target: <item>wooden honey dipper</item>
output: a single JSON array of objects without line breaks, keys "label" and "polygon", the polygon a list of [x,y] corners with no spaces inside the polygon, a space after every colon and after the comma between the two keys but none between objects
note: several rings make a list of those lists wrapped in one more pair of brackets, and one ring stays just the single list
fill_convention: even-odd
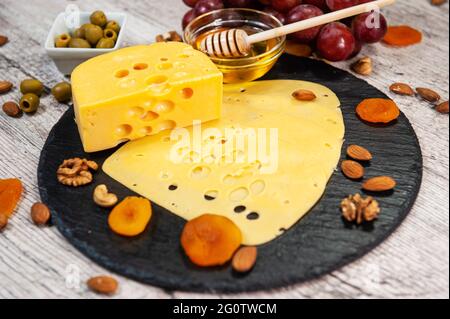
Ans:
[{"label": "wooden honey dipper", "polygon": [[326,14],[265,31],[251,35],[248,35],[244,30],[238,29],[231,29],[214,33],[207,36],[200,42],[200,50],[212,57],[224,58],[235,57],[242,57],[247,55],[250,51],[252,44],[264,41],[307,29],[329,23],[384,7],[395,3],[395,0],[377,0]]}]

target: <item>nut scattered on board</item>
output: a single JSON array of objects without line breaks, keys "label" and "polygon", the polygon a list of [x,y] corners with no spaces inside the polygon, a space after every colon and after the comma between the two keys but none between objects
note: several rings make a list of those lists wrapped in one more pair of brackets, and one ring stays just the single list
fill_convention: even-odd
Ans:
[{"label": "nut scattered on board", "polygon": [[5,94],[7,93],[12,89],[13,85],[12,83],[8,81],[2,81],[4,80],[0,81],[0,94]]},{"label": "nut scattered on board", "polygon": [[352,70],[358,74],[363,75],[369,75],[371,74],[373,69],[372,64],[372,59],[369,57],[363,57],[351,65]]},{"label": "nut scattered on board", "polygon": [[8,37],[4,36],[5,35],[0,35],[0,47],[1,47],[7,43],[8,41]]},{"label": "nut scattered on board", "polygon": [[437,105],[435,109],[437,111],[440,113],[444,114],[448,114],[449,112],[449,101],[445,101],[447,102],[443,102]]},{"label": "nut scattered on board", "polygon": [[312,91],[308,90],[300,89],[293,92],[292,95],[294,98],[300,101],[312,101],[316,99],[316,95]]},{"label": "nut scattered on board", "polygon": [[49,209],[45,204],[41,203],[35,203],[31,208],[31,216],[32,220],[35,224],[39,226],[44,225],[48,223],[51,217],[51,214]]},{"label": "nut scattered on board", "polygon": [[416,91],[420,97],[421,97],[425,100],[430,102],[435,103],[439,101],[441,97],[440,96],[438,93],[430,89],[426,88],[416,88]]},{"label": "nut scattered on board", "polygon": [[165,32],[167,33],[157,35],[155,39],[156,42],[172,42],[170,41],[177,42],[183,42],[182,37],[175,31],[168,31],[170,32]]},{"label": "nut scattered on board", "polygon": [[109,295],[113,294],[117,291],[118,285],[118,284],[117,280],[109,276],[97,276],[90,278],[87,282],[87,286],[93,291],[100,294],[104,294]]},{"label": "nut scattered on board", "polygon": [[397,94],[402,95],[413,96],[414,94],[414,90],[408,84],[402,83],[393,83],[390,87],[390,91]]},{"label": "nut scattered on board", "polygon": [[359,194],[350,195],[341,202],[341,208],[342,214],[345,220],[349,222],[356,222],[358,225],[364,222],[369,222],[377,219],[379,214],[381,210],[377,201],[371,196],[364,198]]},{"label": "nut scattered on board", "polygon": [[356,160],[363,161],[369,161],[373,158],[371,153],[365,148],[361,146],[357,145],[349,145],[347,149],[347,155],[352,158]]},{"label": "nut scattered on board", "polygon": [[396,185],[396,181],[392,178],[388,176],[377,176],[379,177],[374,177],[367,180],[363,183],[362,188],[367,191],[378,192],[388,191],[393,189]]},{"label": "nut scattered on board", "polygon": [[0,231],[2,231],[5,227],[6,229],[6,227],[8,223],[8,218],[5,214],[1,213],[0,214]]},{"label": "nut scattered on board", "polygon": [[92,173],[88,170],[92,170],[96,171],[98,169],[98,165],[94,161],[90,161],[85,159],[75,158],[65,160],[59,167],[57,171],[57,177],[59,182],[64,185],[76,187],[85,185],[91,183],[93,179]]},{"label": "nut scattered on board", "polygon": [[118,199],[116,195],[112,193],[109,193],[108,190],[107,186],[103,184],[99,184],[95,189],[93,195],[93,199],[96,204],[102,207],[109,208],[109,207],[113,207],[118,201]]},{"label": "nut scattered on board", "polygon": [[237,272],[244,273],[250,271],[254,266],[256,262],[257,256],[257,248],[253,246],[249,246],[247,247],[241,247],[235,254],[232,260],[232,268]]},{"label": "nut scattered on board", "polygon": [[312,52],[312,49],[310,45],[298,43],[294,41],[290,40],[289,39],[286,43],[285,50],[286,53],[292,55],[300,57],[307,57],[311,56]]},{"label": "nut scattered on board", "polygon": [[11,117],[17,117],[21,115],[22,114],[22,110],[20,109],[18,104],[12,101],[8,101],[3,104],[2,109],[4,113]]},{"label": "nut scattered on board", "polygon": [[343,160],[341,164],[341,169],[344,175],[349,178],[352,179],[359,179],[363,177],[365,172],[364,167],[359,163],[355,161],[351,160]]}]

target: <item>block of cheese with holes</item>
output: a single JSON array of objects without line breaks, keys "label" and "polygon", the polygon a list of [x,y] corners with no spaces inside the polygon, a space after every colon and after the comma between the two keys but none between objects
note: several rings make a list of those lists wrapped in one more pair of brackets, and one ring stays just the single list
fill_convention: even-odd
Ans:
[{"label": "block of cheese with holes", "polygon": [[91,59],[76,68],[71,77],[76,120],[85,151],[92,152],[111,148],[124,141],[131,140],[158,133],[163,130],[192,125],[193,120],[207,121],[219,118],[222,102],[222,74],[206,55],[183,43],[171,42],[167,43],[158,43],[147,46],[138,46],[126,48]]},{"label": "block of cheese with holes", "polygon": [[[260,81],[236,85],[225,85],[223,113],[220,119],[186,129],[189,134],[191,143],[187,146],[182,143],[185,138],[177,138],[176,130],[171,133],[148,137],[128,143],[107,159],[102,169],[114,179],[169,211],[189,220],[205,213],[219,214],[231,218],[242,231],[244,244],[253,245],[265,243],[277,237],[296,223],[320,198],[339,160],[344,134],[344,125],[338,99],[334,93],[324,86],[308,82],[286,80]],[[251,138],[246,138],[243,146],[227,136],[227,130],[244,131],[250,136],[254,133],[258,140],[257,157],[253,155]],[[291,95],[296,89],[307,89],[315,92],[317,100],[309,102],[295,100]]]}]

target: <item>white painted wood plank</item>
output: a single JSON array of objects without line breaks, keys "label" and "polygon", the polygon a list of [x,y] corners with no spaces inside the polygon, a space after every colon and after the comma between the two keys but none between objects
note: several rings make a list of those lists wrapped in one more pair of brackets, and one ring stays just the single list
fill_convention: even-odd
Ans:
[{"label": "white painted wood plank", "polygon": [[[235,295],[208,295],[179,292],[172,293],[120,277],[121,289],[116,297],[125,298],[245,297],[254,298],[416,298],[449,298],[449,153],[449,117],[437,114],[429,105],[414,98],[393,96],[412,124],[419,138],[424,156],[424,181],[419,197],[409,217],[391,237],[365,257],[329,275],[307,283],[272,291]],[[0,298],[94,298],[98,296],[88,292],[83,283],[88,277],[107,272],[82,255],[65,240],[55,228],[36,228],[29,220],[29,210],[32,204],[39,200],[36,177],[36,170],[40,151],[51,128],[68,107],[54,102],[51,97],[43,97],[41,110],[35,115],[12,120],[0,111],[0,178],[19,177],[25,184],[25,195],[7,230],[0,234]],[[69,4],[76,4],[83,10],[126,11],[129,15],[129,23],[125,34],[127,44],[151,43],[156,35],[179,27],[182,16],[187,9],[180,0],[151,1],[145,0],[126,1],[116,0],[81,1],[53,0],[1,0],[0,5],[0,32],[9,36],[11,42],[0,49],[0,78],[18,83],[23,79],[32,76],[41,80],[49,87],[64,79],[45,53],[42,45],[54,18]],[[384,10],[391,24],[410,24],[424,31],[425,40],[421,45],[402,49],[392,49],[379,44],[364,48],[364,53],[374,58],[375,71],[366,81],[390,95],[387,88],[392,82],[399,81],[437,89],[448,101],[449,72],[449,27],[448,4],[441,7],[434,7],[424,0],[399,0],[397,6]],[[12,92],[0,97],[0,103],[18,97],[17,88]],[[335,66],[347,69],[350,62],[341,62]],[[73,285],[79,280],[81,285]]]}]

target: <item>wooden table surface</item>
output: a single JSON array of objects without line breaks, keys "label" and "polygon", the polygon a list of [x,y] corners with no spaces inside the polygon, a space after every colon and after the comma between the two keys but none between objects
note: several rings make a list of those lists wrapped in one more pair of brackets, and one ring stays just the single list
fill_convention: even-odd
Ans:
[{"label": "wooden table surface", "polygon": [[[378,44],[365,48],[363,53],[374,59],[374,72],[366,81],[392,96],[411,122],[419,138],[424,158],[424,176],[421,191],[411,213],[395,233],[377,248],[359,260],[317,280],[276,290],[237,295],[208,295],[166,291],[117,276],[120,282],[120,292],[114,297],[127,298],[180,298],[225,297],[282,298],[449,298],[449,116],[436,113],[429,104],[412,97],[393,96],[387,91],[390,84],[397,81],[435,89],[447,100],[449,83],[449,15],[448,3],[439,7],[431,6],[428,0],[399,0],[395,7],[384,10],[390,24],[411,24],[424,32],[423,44],[409,48],[395,49]],[[24,182],[25,193],[16,212],[5,231],[0,234],[0,298],[92,298],[97,296],[87,290],[84,283],[87,278],[108,272],[86,258],[68,243],[54,227],[38,228],[31,223],[29,213],[31,205],[39,200],[36,173],[40,152],[50,130],[68,107],[56,103],[51,96],[42,98],[42,105],[36,115],[12,119],[0,111],[0,178],[18,177]],[[0,33],[8,36],[11,42],[0,48],[0,80],[8,80],[16,84],[14,91],[0,97],[0,103],[18,98],[18,84],[22,79],[36,77],[49,87],[64,79],[43,49],[43,44],[55,17],[69,4],[77,4],[81,10],[125,11],[128,15],[128,26],[124,35],[126,44],[152,43],[156,35],[174,29],[179,30],[182,15],[187,9],[180,0],[166,0],[162,1],[142,0],[127,1],[121,0],[74,1],[58,0],[0,0]],[[335,64],[340,68],[348,69],[349,61]]]}]

